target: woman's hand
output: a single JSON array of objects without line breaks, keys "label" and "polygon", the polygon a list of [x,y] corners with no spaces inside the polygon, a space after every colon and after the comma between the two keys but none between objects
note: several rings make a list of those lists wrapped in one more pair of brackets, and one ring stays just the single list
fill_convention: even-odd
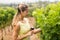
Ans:
[{"label": "woman's hand", "polygon": [[30,36],[37,33],[43,31],[39,28],[37,29],[35,29],[28,32],[27,35]]},{"label": "woman's hand", "polygon": [[39,27],[38,29],[34,29],[33,32],[35,34],[42,31]]}]

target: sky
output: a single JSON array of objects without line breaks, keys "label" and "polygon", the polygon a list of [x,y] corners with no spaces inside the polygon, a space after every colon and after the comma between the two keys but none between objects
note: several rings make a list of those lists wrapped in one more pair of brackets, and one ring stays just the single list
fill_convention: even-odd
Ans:
[{"label": "sky", "polygon": [[[13,3],[18,3],[29,2],[36,2],[40,0],[37,0],[0,0],[0,3],[6,3],[4,4]],[[48,1],[52,2],[56,1],[56,0],[41,0],[42,1]],[[57,0],[57,1],[60,1],[60,0]]]}]

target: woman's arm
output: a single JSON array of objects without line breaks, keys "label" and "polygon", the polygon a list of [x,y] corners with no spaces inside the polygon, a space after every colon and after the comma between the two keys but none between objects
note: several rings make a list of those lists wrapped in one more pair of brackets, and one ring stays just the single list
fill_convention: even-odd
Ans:
[{"label": "woman's arm", "polygon": [[13,40],[17,40],[19,28],[18,25],[15,25],[13,28],[13,35],[12,36]]},{"label": "woman's arm", "polygon": [[31,35],[32,31],[29,31],[27,34],[21,35],[18,36],[17,40],[20,40],[26,38],[28,36],[32,35],[32,33]]},{"label": "woman's arm", "polygon": [[39,27],[38,29],[34,29],[33,32],[35,34],[42,31]]}]

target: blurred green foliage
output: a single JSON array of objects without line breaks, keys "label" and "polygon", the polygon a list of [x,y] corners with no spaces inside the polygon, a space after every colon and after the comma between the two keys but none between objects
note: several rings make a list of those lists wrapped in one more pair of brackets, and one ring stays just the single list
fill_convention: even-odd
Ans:
[{"label": "blurred green foliage", "polygon": [[4,7],[6,8],[0,7],[0,28],[4,28],[6,26],[10,25],[14,14],[16,13],[16,10],[14,8],[10,7]]},{"label": "blurred green foliage", "polygon": [[35,27],[38,27],[42,29],[42,31],[41,36],[42,40],[60,40],[60,2],[56,3],[58,4],[51,3],[53,4],[50,4],[43,8],[44,7],[40,8],[42,9],[36,8],[36,10],[34,10],[32,15],[35,17],[37,26]]}]

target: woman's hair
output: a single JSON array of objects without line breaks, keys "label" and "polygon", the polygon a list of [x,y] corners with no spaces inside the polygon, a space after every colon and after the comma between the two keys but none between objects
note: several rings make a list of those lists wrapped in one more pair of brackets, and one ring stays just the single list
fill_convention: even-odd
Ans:
[{"label": "woman's hair", "polygon": [[22,11],[23,12],[29,7],[27,5],[23,4],[19,4],[17,10],[17,12],[14,16],[12,22],[12,26],[16,25],[19,20],[20,20],[19,17]]}]

